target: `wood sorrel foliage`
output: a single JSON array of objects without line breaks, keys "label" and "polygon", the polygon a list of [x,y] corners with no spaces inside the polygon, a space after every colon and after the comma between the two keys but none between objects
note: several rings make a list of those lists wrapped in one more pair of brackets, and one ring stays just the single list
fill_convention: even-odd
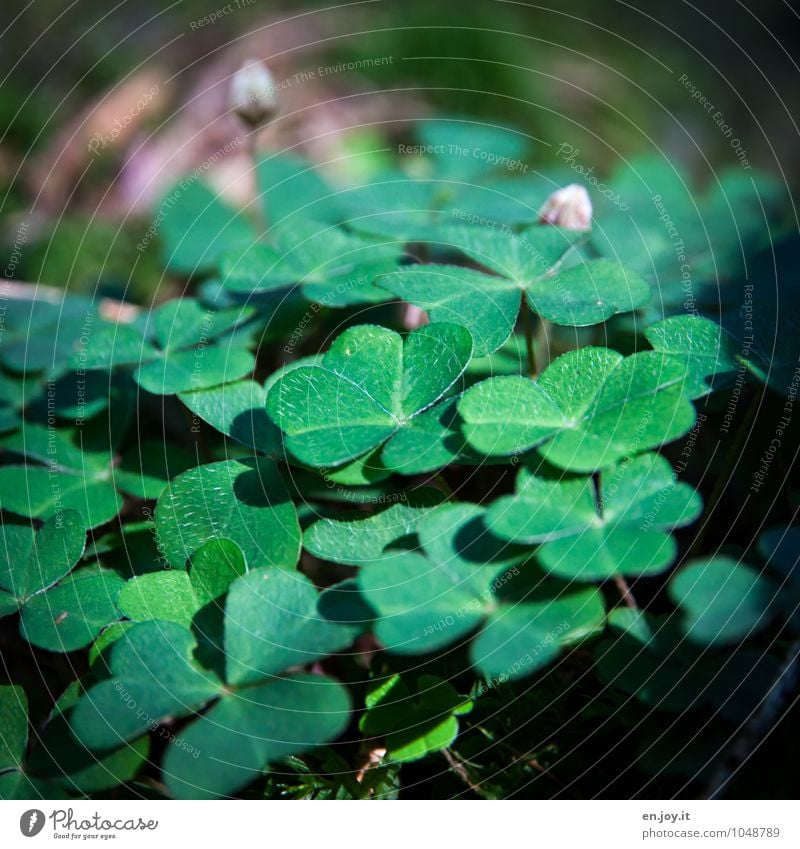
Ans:
[{"label": "wood sorrel foliage", "polygon": [[[176,188],[163,199],[156,228],[166,266],[185,292],[122,324],[107,319],[90,298],[66,296],[60,304],[34,298],[7,302],[0,353],[0,613],[8,684],[0,688],[0,796],[99,794],[123,784],[128,794],[381,797],[397,795],[406,774],[432,776],[456,762],[473,793],[510,796],[529,782],[532,757],[555,759],[602,723],[638,723],[630,755],[640,773],[663,768],[651,745],[652,710],[679,715],[686,739],[713,713],[722,737],[771,687],[780,660],[764,648],[797,628],[796,533],[779,510],[744,561],[740,549],[717,554],[715,479],[729,476],[727,416],[754,393],[766,403],[797,392],[795,339],[742,280],[766,243],[763,210],[773,235],[781,229],[779,196],[771,180],[726,174],[711,189],[688,193],[669,165],[643,158],[610,178],[625,208],[585,192],[559,173],[509,167],[528,156],[524,138],[451,120],[419,127],[412,166],[375,174],[368,184],[334,189],[311,163],[291,154],[267,153],[257,165],[266,236],[198,181]],[[405,328],[398,299],[426,311],[431,322]],[[591,752],[563,766],[564,781],[581,774]],[[697,758],[671,762],[672,774],[694,774]],[[743,334],[742,297],[748,298],[749,322]]]}]

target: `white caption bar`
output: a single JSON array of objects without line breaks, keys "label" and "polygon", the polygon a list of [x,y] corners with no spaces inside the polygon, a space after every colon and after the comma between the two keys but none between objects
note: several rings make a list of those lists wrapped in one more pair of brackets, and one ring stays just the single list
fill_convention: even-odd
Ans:
[{"label": "white caption bar", "polygon": [[497,806],[478,801],[408,801],[379,803],[247,801],[188,802],[25,801],[0,803],[0,846],[9,847],[89,842],[170,849],[193,844],[222,847],[299,845],[305,849],[319,845],[329,849],[350,849],[361,841],[387,849],[436,846],[438,841],[464,840],[465,845],[494,845],[499,840],[512,840],[514,845],[584,847],[618,849],[640,845],[693,847],[719,845],[761,847],[800,847],[798,803],[790,801],[720,801],[708,802],[588,801],[509,801]]}]

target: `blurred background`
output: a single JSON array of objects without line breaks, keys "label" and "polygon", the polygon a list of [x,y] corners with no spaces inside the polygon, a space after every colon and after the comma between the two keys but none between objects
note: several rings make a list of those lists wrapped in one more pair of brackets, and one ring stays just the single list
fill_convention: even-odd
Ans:
[{"label": "blurred background", "polygon": [[650,154],[671,163],[698,187],[708,186],[726,168],[747,176],[754,168],[774,176],[789,206],[798,171],[798,67],[796,61],[800,16],[787,0],[759,0],[758,4],[715,0],[656,2],[649,0],[563,0],[540,3],[480,0],[371,0],[327,6],[318,2],[250,0],[126,0],[112,5],[93,0],[5,0],[0,28],[0,128],[0,218],[6,278],[149,301],[163,283],[156,238],[142,251],[142,232],[169,183],[197,171],[233,204],[244,204],[254,189],[238,123],[228,114],[225,96],[230,75],[246,57],[266,60],[280,84],[281,115],[258,140],[263,147],[301,152],[326,165],[333,180],[358,182],[389,162],[415,120],[434,114],[473,116],[490,125],[512,126],[529,138],[533,166],[569,165],[607,179],[637,155]]}]

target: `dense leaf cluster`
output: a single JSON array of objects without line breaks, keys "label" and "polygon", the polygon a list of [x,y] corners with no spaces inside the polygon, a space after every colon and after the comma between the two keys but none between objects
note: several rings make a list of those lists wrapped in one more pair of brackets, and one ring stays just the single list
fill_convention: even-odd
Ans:
[{"label": "dense leaf cluster", "polygon": [[[290,154],[267,155],[257,169],[267,233],[245,211],[229,209],[199,180],[166,196],[158,217],[165,267],[186,284],[175,297],[122,323],[85,296],[9,301],[4,308],[0,368],[0,505],[4,515],[0,599],[8,685],[0,687],[0,797],[80,797],[124,785],[132,793],[187,798],[250,794],[330,798],[385,797],[451,770],[434,792],[513,795],[549,773],[582,774],[576,739],[617,723],[659,724],[651,714],[680,715],[690,737],[709,710],[722,722],[687,761],[658,749],[659,735],[642,732],[636,768],[660,775],[702,775],[706,757],[769,692],[780,664],[780,647],[796,627],[798,533],[776,521],[747,555],[702,541],[715,432],[730,398],[787,396],[797,364],[787,310],[776,325],[767,291],[752,301],[746,346],[740,311],[744,263],[765,245],[763,213],[780,229],[778,193],[769,179],[727,174],[709,191],[690,191],[664,163],[640,159],[610,179],[621,206],[596,199],[594,228],[581,234],[539,223],[537,210],[553,189],[575,177],[555,170],[509,177],[491,165],[525,156],[525,143],[516,133],[443,121],[426,123],[419,140],[430,148],[491,150],[494,157],[437,154],[405,163],[358,186],[338,186],[308,162]],[[427,311],[431,323],[411,328],[402,319],[408,303]],[[750,647],[767,632],[769,652]]]}]

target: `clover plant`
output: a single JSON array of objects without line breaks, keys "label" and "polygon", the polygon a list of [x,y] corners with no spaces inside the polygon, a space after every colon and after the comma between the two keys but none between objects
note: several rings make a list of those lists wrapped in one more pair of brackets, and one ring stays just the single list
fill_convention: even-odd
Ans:
[{"label": "clover plant", "polygon": [[[608,178],[626,208],[582,186],[555,195],[575,179],[543,163],[512,176],[494,165],[510,158],[538,161],[524,134],[439,118],[411,129],[419,155],[400,155],[390,170],[350,187],[295,152],[264,151],[257,165],[259,215],[227,205],[199,178],[168,191],[154,224],[172,294],[111,317],[96,298],[66,294],[58,305],[31,294],[5,303],[0,351],[0,506],[3,520],[0,589],[4,681],[0,689],[0,795],[8,798],[81,796],[395,798],[421,784],[435,795],[553,794],[548,775],[580,788],[587,761],[575,741],[619,733],[636,774],[698,778],[697,759],[665,758],[655,715],[681,716],[675,733],[692,740],[711,716],[722,737],[767,699],[799,627],[798,530],[790,527],[798,490],[790,470],[797,384],[796,299],[772,303],[776,279],[760,250],[784,230],[784,208],[769,176],[728,173],[708,189],[676,180],[674,166],[644,156]],[[483,158],[444,155],[442,140],[495,153]],[[659,211],[664,206],[685,241],[681,261]]]}]

